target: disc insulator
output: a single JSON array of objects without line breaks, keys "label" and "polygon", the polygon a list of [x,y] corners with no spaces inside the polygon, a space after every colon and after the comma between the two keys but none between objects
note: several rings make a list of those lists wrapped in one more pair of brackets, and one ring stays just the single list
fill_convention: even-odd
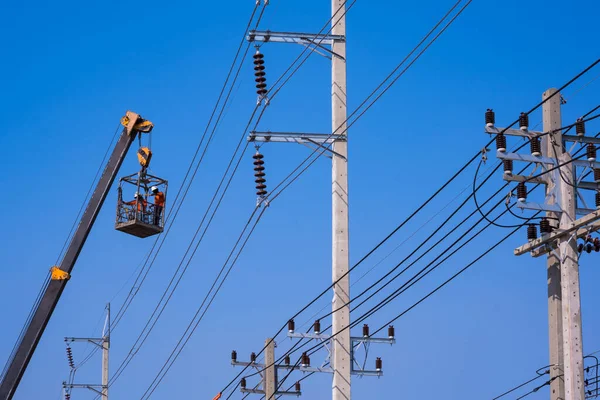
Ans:
[{"label": "disc insulator", "polygon": [[527,188],[524,182],[519,182],[519,184],[517,186],[517,199],[522,202],[526,201],[527,197]]},{"label": "disc insulator", "polygon": [[532,241],[537,239],[537,228],[535,224],[529,224],[527,230],[527,237],[529,241]]},{"label": "disc insulator", "polygon": [[496,137],[496,144],[497,150],[501,152],[505,152],[507,143],[506,136],[503,134],[498,134]]},{"label": "disc insulator", "polygon": [[594,169],[594,178],[595,182],[600,183],[600,169]]},{"label": "disc insulator", "polygon": [[296,392],[300,392],[301,390],[301,385],[299,381],[298,380],[295,384],[295,390]]},{"label": "disc insulator", "polygon": [[575,125],[576,129],[576,134],[579,136],[584,136],[585,134],[585,123],[582,118],[578,118]]},{"label": "disc insulator", "polygon": [[257,192],[256,193],[258,196],[263,197],[267,194],[266,187],[267,189],[264,170],[265,170],[264,166],[264,162],[263,160],[264,156],[257,151],[253,156],[254,162],[253,161],[254,166],[256,187]]},{"label": "disc insulator", "polygon": [[597,192],[595,198],[596,206],[599,210],[600,208],[600,192]]},{"label": "disc insulator", "polygon": [[237,360],[237,353],[234,349],[231,354],[231,358],[233,362],[236,362]]},{"label": "disc insulator", "polygon": [[288,322],[288,330],[291,334],[292,333],[295,331],[295,323],[293,319],[290,319]]},{"label": "disc insulator", "polygon": [[245,389],[247,384],[246,379],[244,378],[242,378],[240,382],[240,385],[242,389]]},{"label": "disc insulator", "polygon": [[371,336],[369,334],[369,326],[366,324],[364,324],[363,327],[363,337],[367,337]]},{"label": "disc insulator", "polygon": [[382,369],[382,362],[381,358],[377,357],[376,360],[375,365],[376,371],[381,371]]},{"label": "disc insulator", "polygon": [[256,355],[253,351],[250,356],[250,361],[251,363],[255,363],[256,361]]},{"label": "disc insulator", "polygon": [[494,126],[495,122],[495,114],[493,110],[488,108],[485,114],[485,122],[487,126]]},{"label": "disc insulator", "polygon": [[258,49],[252,58],[254,58],[255,82],[256,82],[257,94],[260,96],[264,96],[267,92],[266,76],[264,62],[264,56]]},{"label": "disc insulator", "polygon": [[528,130],[529,124],[529,117],[526,113],[522,112],[521,113],[519,117],[519,125],[521,130]]},{"label": "disc insulator", "polygon": [[313,328],[314,326],[314,332],[315,334],[319,334],[321,331],[321,329],[320,320],[316,320],[314,323]]}]

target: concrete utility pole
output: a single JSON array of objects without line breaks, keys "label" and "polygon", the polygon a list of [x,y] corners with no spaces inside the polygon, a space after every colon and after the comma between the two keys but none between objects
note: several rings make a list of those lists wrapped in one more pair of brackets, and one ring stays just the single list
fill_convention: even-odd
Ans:
[{"label": "concrete utility pole", "polygon": [[[350,308],[348,304],[350,300],[349,269],[349,225],[348,174],[348,141],[336,141],[333,145],[333,151],[337,154],[332,157],[332,276],[333,282],[339,281],[334,286],[332,325],[332,351],[334,371],[333,375],[332,394],[332,400],[351,400],[351,369]],[[347,123],[346,40],[333,42],[332,51],[338,56],[332,58],[332,132],[339,132],[347,137],[346,127]],[[332,0],[333,35],[346,36],[345,0]]]},{"label": "concrete utility pole", "polygon": [[271,337],[265,341],[266,350],[265,348],[265,365],[266,365],[264,381],[265,399],[276,399],[275,395],[277,391],[277,384],[278,380],[276,374],[277,370],[275,364],[275,342]]},{"label": "concrete utility pole", "polygon": [[70,346],[68,349],[69,360],[71,368],[71,373],[69,382],[63,382],[63,388],[66,394],[64,398],[70,399],[72,389],[84,388],[90,390],[100,396],[102,400],[108,400],[109,374],[109,359],[110,337],[111,328],[110,315],[110,304],[106,305],[107,314],[102,337],[98,338],[86,338],[66,337],[65,341],[68,347],[73,342],[85,342],[93,344],[102,350],[102,380],[101,384],[78,384],[71,382],[74,375],[75,367],[70,352]]},{"label": "concrete utility pole", "polygon": [[[585,136],[585,120],[579,119],[576,125],[576,135],[569,135],[560,131],[562,125],[560,109],[560,95],[556,89],[549,89],[544,94],[543,116],[544,132],[529,131],[527,114],[521,114],[520,129],[506,129],[495,127],[495,116],[490,109],[486,114],[486,133],[496,134],[497,157],[503,160],[505,169],[504,180],[519,182],[517,208],[547,212],[547,217],[540,221],[541,236],[537,238],[537,227],[531,223],[528,230],[528,243],[514,250],[515,256],[530,253],[534,258],[547,254],[548,299],[551,400],[585,400],[585,386],[582,341],[582,328],[579,273],[579,254],[587,247],[586,253],[592,252],[591,233],[600,230],[600,164],[596,158],[597,147],[600,143],[597,138]],[[506,152],[506,136],[519,136],[531,142],[531,155]],[[534,163],[537,167],[549,170],[540,177],[513,175],[512,165],[514,161]],[[546,198],[544,203],[527,202],[527,183],[546,184]],[[596,195],[596,209],[589,208],[581,190],[592,190]],[[577,151],[587,150],[587,160],[574,159],[570,152],[578,146],[586,146]],[[581,182],[586,171],[594,172],[594,182]],[[576,180],[576,168],[583,168],[582,177]],[[553,227],[550,223],[550,218],[558,221],[558,227]],[[583,239],[588,243],[577,246],[577,239]],[[594,239],[594,247],[599,250],[598,239]],[[570,149],[565,145],[569,142],[574,143]],[[541,136],[543,146],[538,145]]]},{"label": "concrete utility pole", "polygon": [[[547,257],[548,309],[549,341],[550,386],[551,400],[565,400],[563,343],[562,320],[561,269],[560,258],[552,251]],[[560,95],[556,95],[543,104],[543,129],[546,133],[561,128],[561,114]],[[542,136],[542,150],[544,155],[553,158],[555,154],[559,155],[563,153],[562,142],[562,131],[557,131],[550,135]],[[556,204],[557,200],[553,194],[555,184],[549,175],[547,179],[546,195],[548,204]],[[555,93],[556,89],[550,89],[543,94],[544,101]],[[547,217],[559,219],[560,214],[553,212],[547,212]]]},{"label": "concrete utility pole", "polygon": [[111,329],[110,324],[111,319],[110,312],[110,304],[107,304],[107,314],[105,328],[103,335],[102,348],[102,388],[102,397],[104,400],[108,400],[109,369],[109,357],[110,337],[110,333]]}]

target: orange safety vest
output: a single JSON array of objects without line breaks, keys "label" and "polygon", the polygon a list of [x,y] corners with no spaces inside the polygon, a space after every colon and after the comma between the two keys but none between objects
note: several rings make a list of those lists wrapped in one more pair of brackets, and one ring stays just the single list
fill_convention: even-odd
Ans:
[{"label": "orange safety vest", "polygon": [[143,197],[140,202],[138,199],[138,211],[145,211],[145,209],[147,206],[147,202]]},{"label": "orange safety vest", "polygon": [[155,205],[160,207],[164,207],[165,203],[165,197],[164,193],[159,191],[159,192],[156,193],[154,197],[154,201]]}]

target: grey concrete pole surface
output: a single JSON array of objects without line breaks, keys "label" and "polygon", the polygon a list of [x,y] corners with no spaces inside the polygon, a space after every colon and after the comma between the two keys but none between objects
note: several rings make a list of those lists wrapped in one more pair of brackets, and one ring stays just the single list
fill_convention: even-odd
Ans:
[{"label": "grey concrete pole surface", "polygon": [[267,339],[265,343],[266,348],[265,351],[265,367],[266,365],[263,387],[264,392],[265,390],[265,399],[267,400],[276,398],[275,394],[277,389],[276,368],[274,364],[275,362],[275,343],[273,339]]},{"label": "grey concrete pole surface", "polygon": [[110,312],[110,304],[107,305],[107,316],[106,329],[103,336],[102,349],[102,400],[108,400],[109,369],[109,358],[110,336],[111,326],[110,322],[111,317]]},{"label": "grey concrete pole surface", "polygon": [[[550,400],[565,400],[563,343],[562,324],[561,267],[560,260],[554,252],[549,252],[547,259],[548,309],[549,343],[550,383]],[[560,94],[559,93],[543,104],[543,131],[548,132],[562,127],[561,115]],[[542,137],[542,150],[544,156],[552,158],[563,153],[562,144],[562,132],[559,131]],[[546,192],[550,192],[556,184],[548,175],[547,179]],[[543,101],[556,93],[557,89],[550,89],[543,93]],[[557,219],[561,214],[550,212],[546,216]],[[551,197],[547,200],[547,204],[555,204],[558,199]]]},{"label": "grey concrete pole surface", "polygon": [[[332,353],[334,370],[332,388],[332,400],[347,400],[351,399],[351,393],[350,320],[350,309],[348,305],[344,306],[350,301],[349,284],[349,276],[341,277],[348,272],[349,264],[349,243],[348,184],[347,141],[335,141],[332,148],[338,155],[333,154],[332,169],[332,278],[334,282],[341,279],[334,286],[334,295],[332,305],[333,310],[341,309],[332,315]],[[332,130],[338,134],[346,134],[347,105],[346,86],[346,41],[335,41],[332,48],[334,54],[332,58]],[[332,35],[346,35],[345,0],[332,0]]]}]

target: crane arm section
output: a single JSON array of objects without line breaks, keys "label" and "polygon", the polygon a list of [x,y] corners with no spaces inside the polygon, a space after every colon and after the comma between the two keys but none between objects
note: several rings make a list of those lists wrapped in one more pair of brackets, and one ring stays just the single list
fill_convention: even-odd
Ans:
[{"label": "crane arm section", "polygon": [[11,400],[51,317],[53,312],[68,281],[74,266],[95,221],[129,149],[137,136],[142,132],[149,132],[153,127],[150,121],[143,120],[138,114],[128,111],[122,121],[124,128],[117,142],[84,212],[59,267],[52,267],[51,279],[27,327],[21,340],[17,345],[13,358],[9,361],[7,370],[0,384],[0,400]]}]

